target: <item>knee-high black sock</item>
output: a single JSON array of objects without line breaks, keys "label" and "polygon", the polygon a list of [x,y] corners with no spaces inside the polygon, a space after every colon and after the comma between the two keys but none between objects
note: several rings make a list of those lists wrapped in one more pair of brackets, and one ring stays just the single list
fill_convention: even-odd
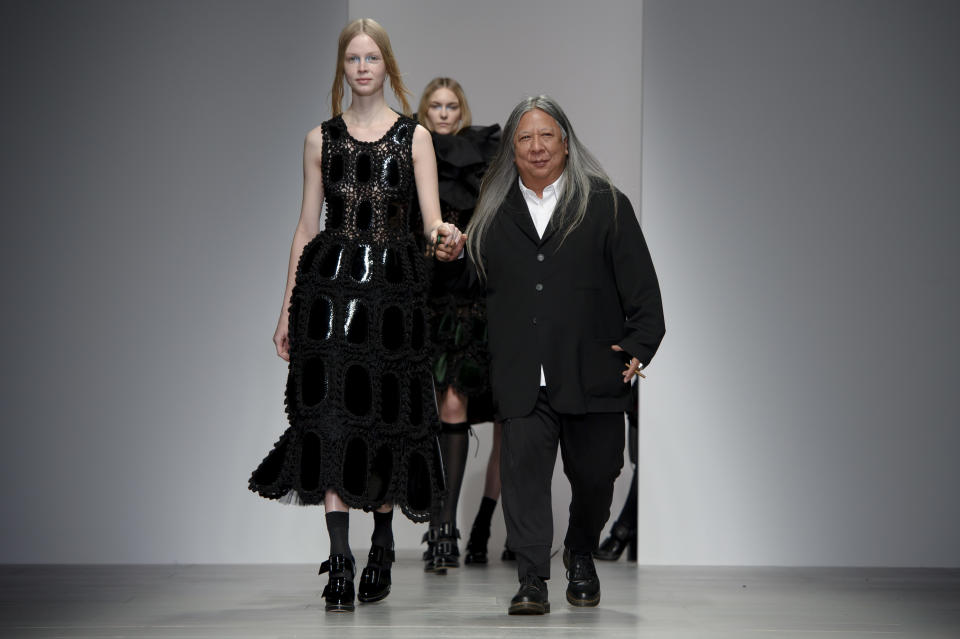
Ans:
[{"label": "knee-high black sock", "polygon": [[330,555],[342,554],[348,558],[352,558],[352,554],[349,544],[349,513],[345,512],[334,511],[326,513],[326,520],[327,528],[330,539]]},{"label": "knee-high black sock", "polygon": [[381,546],[388,550],[393,549],[394,541],[392,528],[393,510],[386,512],[373,512],[374,524],[374,529],[371,538],[372,544]]},{"label": "knee-high black sock", "polygon": [[468,422],[452,423],[442,422],[440,438],[441,451],[445,467],[445,475],[447,487],[440,516],[441,523],[450,522],[456,525],[456,511],[467,460],[469,440],[468,433],[469,426]]},{"label": "knee-high black sock", "polygon": [[484,530],[489,531],[490,526],[493,513],[497,504],[497,500],[484,496],[481,501],[481,503],[473,524],[473,528],[479,530]]}]

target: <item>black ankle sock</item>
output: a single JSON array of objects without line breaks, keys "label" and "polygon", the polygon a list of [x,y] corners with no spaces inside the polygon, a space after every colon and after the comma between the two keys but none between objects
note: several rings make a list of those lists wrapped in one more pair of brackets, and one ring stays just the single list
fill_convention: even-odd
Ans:
[{"label": "black ankle sock", "polygon": [[349,514],[346,512],[335,511],[326,513],[326,520],[327,528],[330,539],[330,555],[342,554],[349,559],[352,555],[349,544]]},{"label": "black ankle sock", "polygon": [[493,513],[497,504],[497,500],[484,496],[481,501],[480,506],[474,521],[473,527],[479,529],[484,529],[489,530]]},{"label": "black ankle sock", "polygon": [[393,548],[394,542],[392,527],[393,514],[393,510],[386,512],[373,512],[374,522],[374,528],[371,539],[372,544],[381,546],[389,550]]}]

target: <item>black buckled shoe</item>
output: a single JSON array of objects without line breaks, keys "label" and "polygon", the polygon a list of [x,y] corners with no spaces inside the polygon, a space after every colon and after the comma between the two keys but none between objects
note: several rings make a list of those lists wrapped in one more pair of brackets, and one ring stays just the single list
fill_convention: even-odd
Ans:
[{"label": "black buckled shoe", "polygon": [[550,607],[546,582],[541,578],[535,575],[524,575],[520,580],[520,588],[511,601],[508,611],[508,615],[541,615],[550,612]]},{"label": "black buckled shoe", "polygon": [[599,579],[597,575],[592,555],[588,553],[574,553],[565,547],[563,555],[563,562],[567,572],[568,586],[566,592],[566,599],[571,605],[579,607],[589,607],[598,605],[601,596]]},{"label": "black buckled shoe", "polygon": [[489,537],[490,531],[489,527],[481,529],[474,525],[471,530],[470,536],[465,551],[464,560],[464,564],[468,565],[475,564],[488,564],[487,542]]},{"label": "black buckled shoe", "polygon": [[628,561],[637,561],[637,531],[630,529],[622,524],[616,523],[612,528],[610,534],[593,553],[594,558],[606,561],[615,561],[619,559],[624,549],[628,549],[627,557]]},{"label": "black buckled shoe", "polygon": [[362,572],[357,594],[357,598],[360,602],[367,603],[382,601],[391,591],[391,566],[395,559],[395,554],[393,550],[389,550],[379,545],[372,545],[369,552],[367,565]]},{"label": "black buckled shoe", "polygon": [[341,554],[331,555],[329,559],[321,564],[319,574],[329,573],[329,580],[321,595],[326,600],[325,611],[330,612],[351,612],[355,609],[354,602],[355,596],[353,579],[355,570],[353,557],[348,558]]},{"label": "black buckled shoe", "polygon": [[446,569],[459,567],[459,548],[456,540],[460,538],[460,533],[454,526],[452,522],[446,522],[441,525],[439,529],[436,543],[434,549],[434,556],[433,561],[434,571],[440,574],[445,574]]}]

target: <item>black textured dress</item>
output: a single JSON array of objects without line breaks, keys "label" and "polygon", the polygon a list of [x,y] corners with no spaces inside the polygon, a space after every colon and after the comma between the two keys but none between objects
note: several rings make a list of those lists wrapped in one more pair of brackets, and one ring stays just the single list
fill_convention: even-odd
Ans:
[{"label": "black textured dress", "polygon": [[435,439],[439,428],[432,377],[426,298],[429,287],[428,266],[418,247],[410,217],[415,193],[412,152],[415,122],[402,115],[380,140],[368,143],[351,138],[341,116],[323,123],[322,175],[326,208],[325,228],[302,250],[289,310],[290,365],[286,392],[286,408],[290,425],[250,479],[249,488],[265,497],[305,504],[321,504],[326,488],[334,489],[349,506],[369,510],[386,503],[396,503],[412,521],[426,521],[442,494],[442,467]]},{"label": "black textured dress", "polygon": [[[472,424],[493,421],[493,407],[489,376],[489,361],[485,301],[482,295],[475,293],[450,293],[439,280],[432,288],[429,301],[431,310],[431,335],[434,351],[434,376],[440,396],[450,387],[469,398],[467,420]],[[499,124],[485,127],[473,126],[454,135],[432,134],[437,161],[440,202],[443,221],[452,223],[463,231],[469,222],[478,198],[481,180],[498,145],[500,134]]]}]

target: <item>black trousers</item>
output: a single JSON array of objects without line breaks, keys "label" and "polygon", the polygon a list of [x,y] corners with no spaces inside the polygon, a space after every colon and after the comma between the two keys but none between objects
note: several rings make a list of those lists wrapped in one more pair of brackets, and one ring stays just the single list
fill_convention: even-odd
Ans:
[{"label": "black trousers", "polygon": [[609,517],[615,480],[623,465],[624,434],[623,413],[598,413],[582,415],[559,414],[550,406],[545,389],[541,388],[534,410],[527,416],[506,420],[503,426],[501,457],[502,502],[506,525],[508,547],[517,554],[519,577],[530,574],[546,579],[550,577],[550,554],[553,537],[553,513],[551,495],[551,483],[559,443],[565,474],[570,482],[572,494],[569,510],[569,522],[564,544],[574,552],[588,553],[597,548],[601,532]]}]

